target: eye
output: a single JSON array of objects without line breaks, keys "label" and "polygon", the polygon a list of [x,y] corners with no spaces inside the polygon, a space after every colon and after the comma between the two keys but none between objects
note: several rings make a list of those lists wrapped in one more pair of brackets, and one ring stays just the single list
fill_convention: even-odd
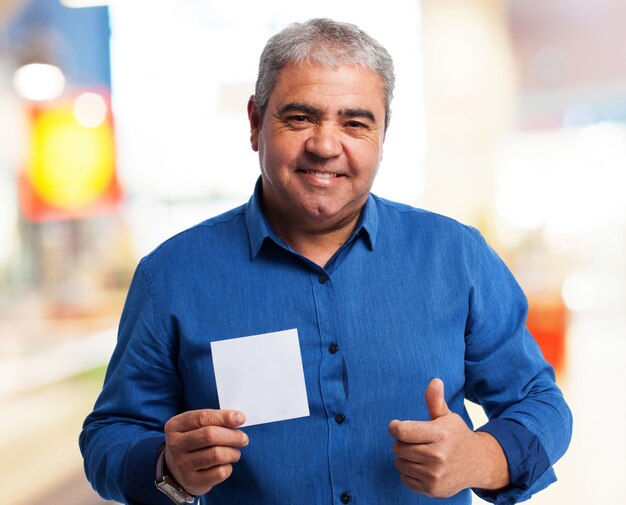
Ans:
[{"label": "eye", "polygon": [[301,129],[305,129],[311,126],[313,122],[312,118],[308,115],[304,114],[294,114],[285,116],[283,120],[286,126],[296,130]]},{"label": "eye", "polygon": [[286,117],[287,121],[294,123],[306,123],[310,121],[307,115],[293,115]]},{"label": "eye", "polygon": [[349,121],[345,123],[345,127],[352,129],[365,129],[369,127],[365,124],[357,121]]}]

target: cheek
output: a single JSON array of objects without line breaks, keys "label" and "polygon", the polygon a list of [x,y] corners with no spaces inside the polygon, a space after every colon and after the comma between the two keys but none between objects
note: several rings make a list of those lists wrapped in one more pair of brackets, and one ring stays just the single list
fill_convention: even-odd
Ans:
[{"label": "cheek", "polygon": [[292,156],[283,142],[272,142],[270,138],[270,142],[266,142],[264,141],[259,143],[259,157],[261,165],[261,171],[269,176],[278,176],[287,170],[291,163]]},{"label": "cheek", "polygon": [[352,160],[355,166],[357,166],[361,173],[366,176],[374,177],[378,171],[378,167],[382,158],[382,150],[376,146],[370,145],[365,146],[360,144],[359,148],[352,151]]},{"label": "cheek", "polygon": [[302,142],[298,139],[294,138],[283,139],[270,145],[266,146],[266,159],[272,163],[275,169],[281,168],[286,169],[295,165],[304,151]]}]

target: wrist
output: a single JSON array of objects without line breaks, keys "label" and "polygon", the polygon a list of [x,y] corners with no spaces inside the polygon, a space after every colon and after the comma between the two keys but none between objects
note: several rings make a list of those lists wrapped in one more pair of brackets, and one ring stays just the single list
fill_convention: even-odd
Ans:
[{"label": "wrist", "polygon": [[157,488],[171,500],[178,505],[191,504],[195,503],[197,496],[193,495],[186,490],[181,484],[177,482],[175,478],[171,476],[166,464],[165,457],[165,443],[160,448],[157,459],[155,483]]},{"label": "wrist", "polygon": [[500,489],[506,487],[510,482],[508,464],[504,451],[495,437],[488,433],[482,432],[474,432],[477,443],[477,452],[478,456],[477,463],[474,467],[477,472],[474,483],[470,487],[491,490]]}]

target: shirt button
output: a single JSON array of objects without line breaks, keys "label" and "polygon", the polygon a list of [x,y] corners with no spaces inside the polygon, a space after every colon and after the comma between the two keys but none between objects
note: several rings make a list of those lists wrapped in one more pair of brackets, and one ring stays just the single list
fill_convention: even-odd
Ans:
[{"label": "shirt button", "polygon": [[343,413],[339,413],[335,415],[335,420],[337,424],[342,424],[345,420],[345,416]]},{"label": "shirt button", "polygon": [[339,347],[336,343],[331,343],[328,349],[329,353],[334,354],[338,351]]},{"label": "shirt button", "polygon": [[343,504],[347,504],[351,502],[351,498],[352,498],[350,494],[346,492],[343,492],[340,497],[340,499]]},{"label": "shirt button", "polygon": [[327,281],[328,277],[324,274],[320,274],[318,278],[319,283],[323,284]]}]

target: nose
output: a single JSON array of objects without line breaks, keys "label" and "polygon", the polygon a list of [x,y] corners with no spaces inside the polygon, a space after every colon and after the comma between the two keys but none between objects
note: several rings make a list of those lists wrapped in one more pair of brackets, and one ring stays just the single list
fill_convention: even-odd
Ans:
[{"label": "nose", "polygon": [[320,125],[311,130],[311,134],[305,143],[305,147],[307,151],[321,158],[332,158],[340,155],[342,151],[342,145],[338,137],[339,132],[334,131],[331,125]]}]

